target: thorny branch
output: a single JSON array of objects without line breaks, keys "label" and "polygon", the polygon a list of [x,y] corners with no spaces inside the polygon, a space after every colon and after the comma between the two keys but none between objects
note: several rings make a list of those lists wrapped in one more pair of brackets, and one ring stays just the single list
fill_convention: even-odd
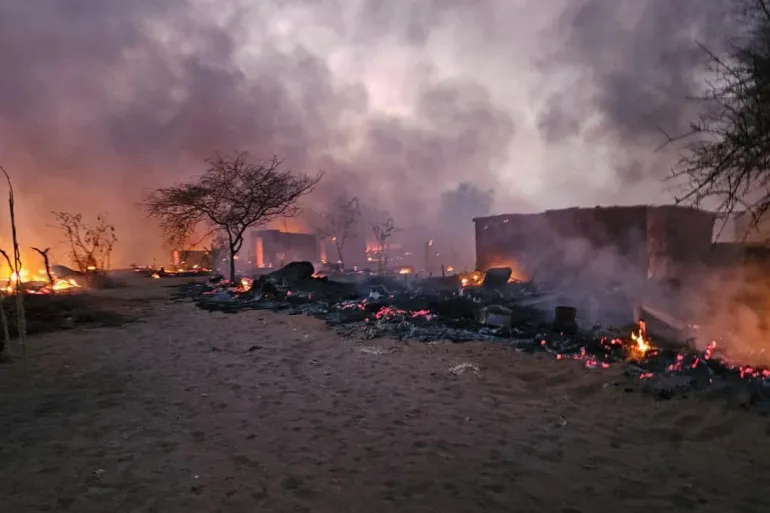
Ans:
[{"label": "thorny branch", "polygon": [[734,213],[747,216],[754,228],[770,210],[770,91],[770,0],[744,0],[746,9],[743,13],[749,30],[744,39],[733,43],[731,54],[722,57],[701,46],[709,59],[708,71],[714,78],[706,84],[707,91],[698,98],[704,106],[704,111],[685,134],[675,137],[667,136],[667,144],[681,141],[685,142],[685,154],[674,168],[670,178],[685,181],[684,194],[676,201],[700,206],[705,202],[713,203],[717,212],[726,218]]}]

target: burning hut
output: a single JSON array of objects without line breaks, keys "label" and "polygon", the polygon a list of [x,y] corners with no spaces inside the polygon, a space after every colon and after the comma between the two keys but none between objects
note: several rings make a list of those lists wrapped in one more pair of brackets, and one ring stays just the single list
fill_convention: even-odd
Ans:
[{"label": "burning hut", "polygon": [[694,265],[703,262],[711,247],[715,216],[711,213],[691,208],[676,206],[617,206],[613,207],[577,208],[547,211],[537,214],[508,214],[474,219],[476,235],[477,269],[482,270],[504,265],[512,267],[519,278],[558,282],[578,274],[590,278],[618,278],[638,284],[649,278],[661,280],[683,279]]},{"label": "burning hut", "polygon": [[281,267],[288,262],[297,261],[319,262],[321,258],[318,238],[312,234],[285,232],[278,230],[256,230],[251,232],[247,251],[247,258],[256,268],[266,268]]}]

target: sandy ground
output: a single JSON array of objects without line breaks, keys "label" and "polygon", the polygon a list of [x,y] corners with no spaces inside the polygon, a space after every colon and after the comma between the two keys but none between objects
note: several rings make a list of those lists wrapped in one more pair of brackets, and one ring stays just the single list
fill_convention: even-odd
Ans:
[{"label": "sandy ground", "polygon": [[[166,302],[162,297],[168,292],[158,286],[121,290],[132,306],[146,310],[144,322],[108,329],[85,329],[32,337],[28,384],[24,384],[17,365],[0,367],[0,510],[10,513],[49,511],[195,513],[218,512],[546,512],[647,511],[770,512],[770,467],[767,418],[727,408],[721,402],[689,399],[661,402],[605,383],[623,380],[616,369],[587,371],[579,364],[517,354],[503,347],[486,344],[428,344],[379,341],[364,344],[342,339],[313,319],[253,311],[233,315],[205,313],[188,304]],[[467,362],[478,365],[480,372],[449,373],[450,367]]]}]

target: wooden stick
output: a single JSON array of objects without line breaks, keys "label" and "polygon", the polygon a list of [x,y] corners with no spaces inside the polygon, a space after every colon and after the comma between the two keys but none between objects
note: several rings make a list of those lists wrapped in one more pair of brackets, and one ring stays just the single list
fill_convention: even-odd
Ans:
[{"label": "wooden stick", "polygon": [[15,203],[13,187],[9,174],[4,167],[0,166],[0,170],[5,175],[9,188],[9,208],[12,232],[13,250],[14,256],[13,267],[16,277],[16,290],[17,320],[19,335],[19,341],[22,351],[22,356],[24,375],[27,376],[27,358],[26,335],[26,320],[24,304],[24,285],[21,279],[20,273],[22,268],[22,264],[18,240],[15,213]]},{"label": "wooden stick", "polygon": [[[6,358],[10,358],[10,335],[8,321],[5,310],[5,304],[6,294],[10,291],[5,289],[0,296],[0,321],[2,324],[4,337],[3,352],[0,356],[4,353]],[[10,258],[6,251],[0,248],[0,253],[6,260],[10,273],[8,280],[8,287],[11,292],[14,290],[12,286],[14,275],[13,266]]]}]

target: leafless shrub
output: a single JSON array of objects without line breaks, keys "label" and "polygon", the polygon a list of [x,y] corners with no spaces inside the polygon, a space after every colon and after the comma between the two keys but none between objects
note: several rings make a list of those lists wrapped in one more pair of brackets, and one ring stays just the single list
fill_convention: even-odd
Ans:
[{"label": "leafless shrub", "polygon": [[84,220],[82,214],[75,214],[53,211],[58,228],[64,233],[70,258],[73,264],[82,272],[89,270],[109,268],[111,263],[110,259],[114,245],[118,240],[114,226],[108,223],[105,215],[101,214],[97,216],[94,224],[87,224]]}]

